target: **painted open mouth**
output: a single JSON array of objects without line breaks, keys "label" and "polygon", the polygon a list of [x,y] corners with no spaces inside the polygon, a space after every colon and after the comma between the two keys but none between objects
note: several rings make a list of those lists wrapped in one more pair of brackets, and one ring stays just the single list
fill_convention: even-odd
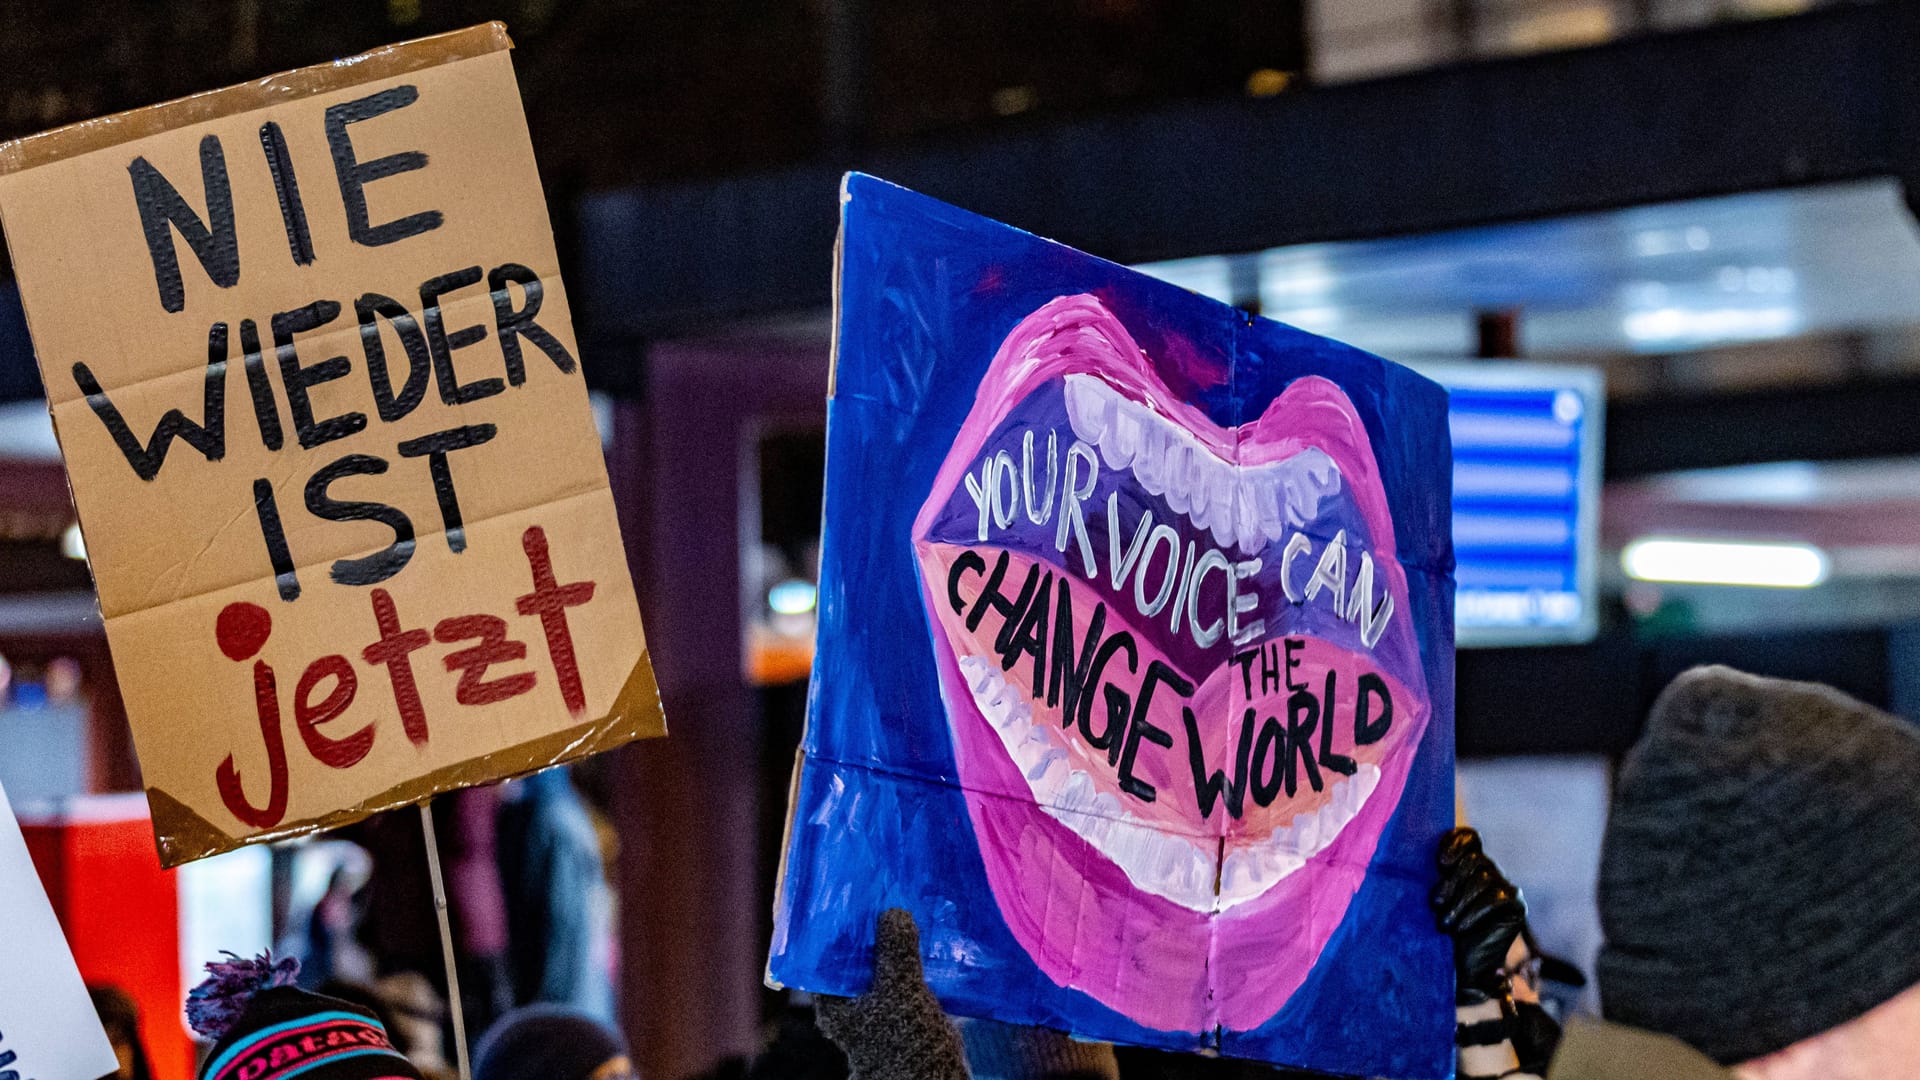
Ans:
[{"label": "painted open mouth", "polygon": [[1226,427],[1176,398],[1120,322],[1092,296],[1052,300],[1020,323],[1001,346],[913,530],[961,780],[994,895],[1011,930],[1046,973],[1147,1026],[1170,1031],[1257,1027],[1284,1006],[1339,923],[1397,801],[1430,711],[1388,512],[1366,432],[1347,397],[1327,379],[1299,378],[1246,424]]}]

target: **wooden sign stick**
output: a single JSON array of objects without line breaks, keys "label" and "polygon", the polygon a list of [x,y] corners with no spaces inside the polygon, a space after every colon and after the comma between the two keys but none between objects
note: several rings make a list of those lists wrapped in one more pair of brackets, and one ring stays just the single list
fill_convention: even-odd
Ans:
[{"label": "wooden sign stick", "polygon": [[448,903],[437,845],[436,834],[429,800],[418,804],[425,841],[426,853],[442,946],[447,979],[449,1006],[453,1025],[458,1077],[462,1080],[471,1080],[468,1044],[465,1028],[461,993],[456,968],[456,959],[448,912]]}]

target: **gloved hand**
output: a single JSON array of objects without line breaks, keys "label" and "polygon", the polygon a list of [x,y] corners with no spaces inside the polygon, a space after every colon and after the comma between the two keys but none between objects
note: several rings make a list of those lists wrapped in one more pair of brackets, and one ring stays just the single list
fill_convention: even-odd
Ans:
[{"label": "gloved hand", "polygon": [[1491,859],[1482,850],[1478,833],[1470,828],[1457,828],[1442,839],[1438,856],[1440,880],[1430,899],[1441,930],[1453,939],[1457,990],[1463,1001],[1503,996],[1507,989],[1507,978],[1503,970],[1507,956],[1526,924],[1526,909],[1518,889],[1502,875]]},{"label": "gloved hand", "polygon": [[818,997],[817,1020],[819,1028],[841,1048],[849,1060],[851,1080],[968,1080],[968,1072],[961,1038],[923,978],[918,930],[909,912],[892,908],[879,915],[874,954],[874,974],[870,990],[856,998]]}]

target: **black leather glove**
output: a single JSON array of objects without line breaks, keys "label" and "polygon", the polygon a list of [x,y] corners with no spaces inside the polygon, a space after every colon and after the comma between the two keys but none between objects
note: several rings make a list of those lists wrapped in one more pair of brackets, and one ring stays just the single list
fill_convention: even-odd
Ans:
[{"label": "black leather glove", "polygon": [[1483,852],[1477,831],[1459,827],[1442,839],[1438,855],[1440,878],[1431,899],[1440,929],[1453,939],[1458,994],[1465,1000],[1504,996],[1509,986],[1503,967],[1512,947],[1526,925],[1526,909],[1518,889],[1502,875],[1491,859]]},{"label": "black leather glove", "polygon": [[1548,1074],[1551,1060],[1561,1036],[1561,1027],[1540,1005],[1526,1002],[1515,1002],[1509,1026],[1509,1037],[1522,1070],[1541,1076]]},{"label": "black leather glove", "polygon": [[917,927],[908,911],[892,908],[880,914],[876,936],[873,980],[869,991],[856,998],[818,997],[817,1026],[843,1050],[849,1060],[851,1080],[967,1080],[968,1074],[961,1038],[923,978]]}]

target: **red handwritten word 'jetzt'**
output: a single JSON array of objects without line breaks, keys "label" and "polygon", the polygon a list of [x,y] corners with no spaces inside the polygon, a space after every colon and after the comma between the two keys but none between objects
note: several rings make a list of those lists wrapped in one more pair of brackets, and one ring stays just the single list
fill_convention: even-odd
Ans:
[{"label": "red handwritten word 'jetzt'", "polygon": [[[369,596],[379,637],[359,652],[366,665],[385,668],[405,735],[417,747],[429,743],[429,724],[412,665],[413,654],[431,644],[473,644],[447,652],[441,659],[446,672],[458,675],[454,699],[462,706],[485,706],[533,691],[538,673],[528,670],[488,677],[492,666],[525,660],[527,644],[509,637],[505,618],[483,613],[442,618],[432,629],[405,627],[391,594],[374,587]],[[299,678],[293,697],[294,724],[307,751],[324,766],[345,770],[363,761],[374,745],[376,725],[371,722],[346,735],[321,730],[348,710],[357,695],[359,679],[352,661],[344,654],[329,654],[312,661]],[[539,618],[553,674],[568,712],[577,717],[586,711],[586,698],[565,611],[591,601],[597,585],[591,581],[560,583],[555,574],[544,529],[534,525],[521,536],[533,583],[532,591],[515,599],[517,614]],[[216,783],[224,804],[238,820],[257,829],[273,828],[285,817],[289,796],[289,770],[276,675],[272,666],[256,658],[253,665],[254,699],[269,772],[269,795],[263,808],[249,803],[232,753],[216,770]],[[245,601],[227,605],[216,619],[215,638],[224,655],[240,663],[257,656],[273,632],[267,609]]]}]

